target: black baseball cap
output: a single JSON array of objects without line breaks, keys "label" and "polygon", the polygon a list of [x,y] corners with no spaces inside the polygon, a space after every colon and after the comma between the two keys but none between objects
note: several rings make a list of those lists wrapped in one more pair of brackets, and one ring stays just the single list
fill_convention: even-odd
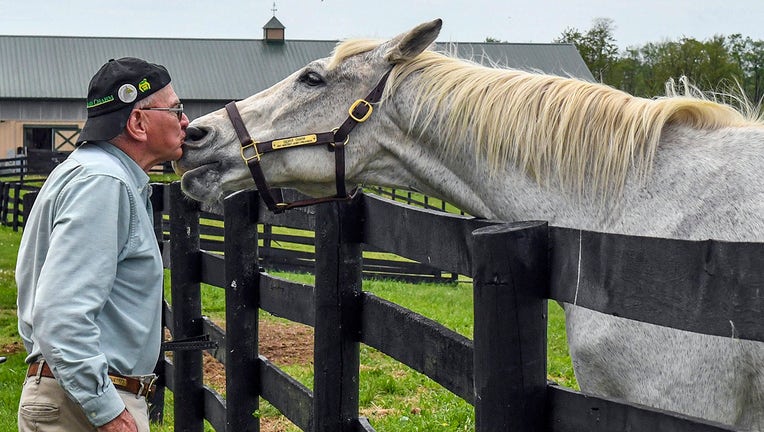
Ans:
[{"label": "black baseball cap", "polygon": [[102,66],[90,81],[87,99],[87,120],[77,140],[77,146],[85,141],[104,140],[109,140],[120,134],[125,127],[130,114],[136,102],[143,99],[167,86],[172,81],[166,67],[131,57],[125,57],[118,59],[112,59]]}]

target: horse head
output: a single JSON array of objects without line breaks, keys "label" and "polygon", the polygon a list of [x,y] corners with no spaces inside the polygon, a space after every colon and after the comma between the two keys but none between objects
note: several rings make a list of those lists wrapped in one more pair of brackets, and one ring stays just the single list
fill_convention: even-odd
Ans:
[{"label": "horse head", "polygon": [[[442,22],[438,19],[420,25],[387,41],[356,41],[340,55],[335,51],[334,56],[313,61],[270,88],[235,103],[232,110],[221,109],[198,118],[189,125],[182,158],[175,163],[175,171],[182,175],[181,185],[185,194],[194,199],[212,205],[219,204],[226,194],[254,186],[250,163],[255,161],[269,187],[291,187],[313,196],[333,194],[339,189],[337,161],[330,141],[327,145],[302,145],[318,143],[310,137],[324,136],[357,115],[352,112],[359,102],[395,65],[412,59],[428,48],[439,34]],[[370,117],[352,120],[359,126],[341,138],[345,146],[343,182],[351,187],[364,181],[360,174],[395,170],[386,161],[379,143],[380,128],[392,129],[383,104],[369,104],[360,115]],[[237,133],[232,122],[240,115],[241,127]],[[250,142],[242,143],[242,132],[252,138]],[[266,152],[255,144],[269,142]]]}]

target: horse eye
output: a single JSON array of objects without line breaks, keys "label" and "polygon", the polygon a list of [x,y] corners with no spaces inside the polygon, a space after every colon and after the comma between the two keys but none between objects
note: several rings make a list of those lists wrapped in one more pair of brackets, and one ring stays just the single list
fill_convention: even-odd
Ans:
[{"label": "horse eye", "polygon": [[322,76],[314,71],[309,71],[304,73],[299,77],[299,81],[306,84],[310,86],[318,86],[324,84],[324,80]]}]

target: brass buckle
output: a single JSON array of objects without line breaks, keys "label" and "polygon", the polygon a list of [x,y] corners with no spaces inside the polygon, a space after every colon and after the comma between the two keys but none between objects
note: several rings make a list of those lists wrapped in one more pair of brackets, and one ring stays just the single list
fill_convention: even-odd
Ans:
[{"label": "brass buckle", "polygon": [[[158,379],[158,375],[153,375],[149,377],[142,377],[140,380],[140,384],[139,389],[136,395],[136,399],[138,399],[143,396],[144,396],[148,399],[150,395],[153,386]],[[145,395],[143,394],[145,390]]]},{"label": "brass buckle", "polygon": [[[354,120],[359,123],[365,122],[371,115],[373,110],[373,106],[367,101],[363,99],[358,99],[351,105],[348,111],[350,117]],[[365,104],[368,108],[367,113],[361,118],[356,117],[353,112],[355,108],[362,104]]]},{"label": "brass buckle", "polygon": [[[257,149],[256,144],[258,144],[258,142],[253,141],[249,144],[241,146],[241,155],[244,161],[247,163],[253,159],[257,159],[258,163],[260,160],[261,156]],[[245,154],[245,150],[251,147],[254,151],[254,156],[250,156],[248,158]]]}]

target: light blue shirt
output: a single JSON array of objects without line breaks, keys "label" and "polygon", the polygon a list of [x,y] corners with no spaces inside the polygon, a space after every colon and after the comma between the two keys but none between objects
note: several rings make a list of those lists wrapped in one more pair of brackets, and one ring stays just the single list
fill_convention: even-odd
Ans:
[{"label": "light blue shirt", "polygon": [[125,375],[146,375],[152,373],[160,354],[163,265],[153,229],[149,177],[135,162],[119,149],[106,142],[84,143],[51,173],[38,195],[24,229],[16,268],[18,319],[19,331],[28,354],[27,363],[42,356],[48,363],[62,388],[80,404],[90,421],[96,426],[104,425],[124,410],[124,405],[107,374],[109,370]]}]

